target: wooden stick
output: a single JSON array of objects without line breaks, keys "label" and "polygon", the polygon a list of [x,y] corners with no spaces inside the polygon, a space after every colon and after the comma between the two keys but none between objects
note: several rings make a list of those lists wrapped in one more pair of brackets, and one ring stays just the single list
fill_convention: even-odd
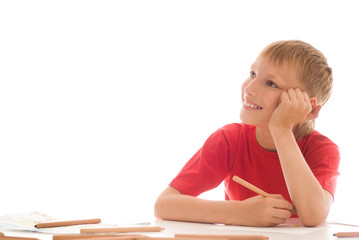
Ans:
[{"label": "wooden stick", "polygon": [[259,235],[222,235],[204,234],[175,234],[175,237],[180,239],[183,238],[206,238],[219,239],[238,240],[265,240],[269,239],[268,237]]},{"label": "wooden stick", "polygon": [[251,190],[256,193],[265,197],[271,197],[271,194],[268,193],[262,190],[248,182],[241,178],[237,176],[234,176],[233,179],[234,181]]},{"label": "wooden stick", "polygon": [[359,237],[359,232],[340,232],[333,234],[333,236],[340,237]]},{"label": "wooden stick", "polygon": [[[199,240],[202,238],[194,237],[154,237],[144,236],[142,237],[137,237],[136,240]],[[205,238],[205,240],[228,240],[230,239],[222,238]]]},{"label": "wooden stick", "polygon": [[106,237],[90,238],[76,238],[71,240],[136,240],[137,238],[137,236],[120,236],[118,235],[114,237]]},{"label": "wooden stick", "polygon": [[158,232],[164,230],[164,228],[157,226],[149,226],[145,227],[127,227],[103,228],[85,228],[80,230],[80,233],[108,233],[112,232],[117,233],[138,232]]},{"label": "wooden stick", "polygon": [[0,240],[40,240],[37,238],[21,237],[7,236],[0,236]]},{"label": "wooden stick", "polygon": [[49,228],[56,227],[69,226],[87,224],[96,224],[101,223],[101,219],[99,218],[95,218],[97,219],[89,219],[77,220],[63,221],[59,221],[47,222],[39,223],[34,226],[37,228]]},{"label": "wooden stick", "polygon": [[136,234],[130,234],[132,235],[124,234],[56,234],[58,235],[53,235],[53,240],[65,240],[84,239],[88,239],[97,240],[100,238],[107,238],[110,240],[116,240],[112,238],[125,237],[135,238],[141,236],[143,236],[144,235]]}]

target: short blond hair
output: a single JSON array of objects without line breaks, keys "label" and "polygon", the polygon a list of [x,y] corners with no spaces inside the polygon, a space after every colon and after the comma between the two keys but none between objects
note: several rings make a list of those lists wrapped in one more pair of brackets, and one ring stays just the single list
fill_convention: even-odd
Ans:
[{"label": "short blond hair", "polygon": [[[272,43],[262,50],[261,55],[267,57],[276,64],[288,64],[289,67],[293,67],[296,72],[298,79],[304,86],[310,97],[316,97],[318,105],[324,105],[328,100],[332,92],[333,78],[332,70],[328,65],[327,60],[321,52],[309,44],[305,42],[297,40],[289,40],[287,41],[279,41]],[[314,119],[306,123],[300,124],[294,129],[294,133],[297,139],[309,134],[314,130],[315,123]]]}]

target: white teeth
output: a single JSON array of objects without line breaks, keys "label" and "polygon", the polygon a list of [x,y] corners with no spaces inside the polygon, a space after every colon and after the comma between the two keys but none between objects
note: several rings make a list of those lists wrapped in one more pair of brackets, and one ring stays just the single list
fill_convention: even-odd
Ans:
[{"label": "white teeth", "polygon": [[246,102],[244,104],[248,107],[249,107],[257,109],[263,109],[260,107]]}]

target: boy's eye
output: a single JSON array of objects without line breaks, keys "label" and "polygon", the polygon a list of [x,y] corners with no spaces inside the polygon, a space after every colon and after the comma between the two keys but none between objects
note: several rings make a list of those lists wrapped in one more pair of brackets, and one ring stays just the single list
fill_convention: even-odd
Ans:
[{"label": "boy's eye", "polygon": [[278,87],[275,83],[271,81],[267,81],[267,85],[274,88],[278,88]]},{"label": "boy's eye", "polygon": [[250,71],[250,77],[255,78],[256,77],[256,73],[254,71]]}]

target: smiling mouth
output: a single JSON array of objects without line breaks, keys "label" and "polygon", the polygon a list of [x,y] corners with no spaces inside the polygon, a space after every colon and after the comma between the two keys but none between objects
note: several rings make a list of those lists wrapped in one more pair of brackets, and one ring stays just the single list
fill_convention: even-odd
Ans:
[{"label": "smiling mouth", "polygon": [[246,102],[243,102],[243,105],[249,108],[258,109],[262,109],[262,107]]}]

